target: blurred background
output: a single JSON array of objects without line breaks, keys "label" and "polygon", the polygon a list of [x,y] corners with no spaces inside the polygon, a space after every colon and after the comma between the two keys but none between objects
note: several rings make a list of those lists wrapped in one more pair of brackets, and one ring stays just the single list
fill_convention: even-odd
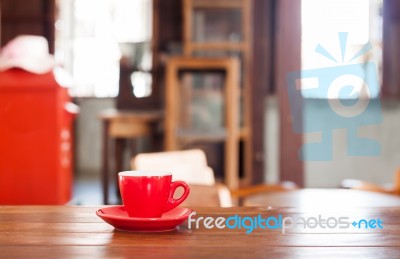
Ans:
[{"label": "blurred background", "polygon": [[[79,111],[71,121],[71,162],[65,176],[47,184],[58,186],[65,180],[71,192],[50,203],[103,204],[104,187],[109,189],[110,203],[118,203],[115,172],[132,169],[131,160],[138,153],[197,148],[203,149],[217,180],[226,183],[230,189],[266,183],[273,184],[289,180],[303,188],[338,188],[344,179],[357,179],[380,185],[390,184],[400,163],[400,72],[400,52],[397,47],[400,42],[400,2],[393,0],[237,0],[231,1],[213,0],[1,0],[1,47],[17,36],[25,34],[45,36],[58,67],[62,67],[70,76],[68,87],[69,102],[79,106]],[[351,102],[341,106],[350,108],[358,102],[377,105],[371,111],[367,109],[361,117],[348,116],[345,125],[333,123],[330,115],[332,111],[331,101],[338,97],[328,95],[328,85],[316,85],[317,91],[304,90],[303,85],[290,92],[288,73],[304,70],[315,70],[316,77],[325,77],[318,69],[339,67],[349,64],[358,64],[364,81],[372,76],[363,64],[373,61],[376,89],[369,92],[366,99],[362,98],[364,83],[357,88],[357,82],[347,82],[349,86],[360,90],[339,96]],[[378,143],[378,151],[350,154],[349,143],[353,137],[371,139]],[[5,158],[0,158],[3,185],[10,185],[10,175],[16,174]],[[205,59],[206,63],[200,70],[185,62],[170,65],[172,57],[183,57],[194,60]],[[229,74],[234,79],[238,94],[231,107],[224,91],[229,85]],[[230,58],[238,61],[238,69],[215,67],[215,59]],[[303,157],[300,152],[302,145],[308,143],[322,143],[320,147]],[[40,153],[40,144],[24,153],[29,142],[19,148],[20,159],[24,160],[28,154]],[[9,151],[8,131],[4,128],[1,143],[4,153]],[[365,151],[373,147],[360,144],[351,145]],[[28,162],[24,167],[29,175],[36,175],[36,168],[30,171]],[[232,118],[237,119],[237,129],[233,130],[229,123]],[[313,159],[318,152],[329,153],[328,157]],[[338,32],[347,32],[346,41],[340,41]],[[59,163],[57,158],[48,158],[42,163]],[[235,152],[228,152],[227,142],[236,146]],[[171,103],[167,96],[178,96],[176,103]],[[368,50],[352,60],[362,48]],[[10,203],[5,198],[0,200],[0,204]],[[175,88],[167,86],[175,83],[180,86]],[[54,118],[53,124],[60,123]]]}]

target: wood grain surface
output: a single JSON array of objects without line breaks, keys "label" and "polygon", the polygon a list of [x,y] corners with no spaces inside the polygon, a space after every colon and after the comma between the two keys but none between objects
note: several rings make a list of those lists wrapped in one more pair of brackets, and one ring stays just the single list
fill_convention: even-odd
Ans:
[{"label": "wood grain surface", "polygon": [[2,206],[0,210],[0,258],[120,258],[131,257],[184,258],[209,257],[213,258],[224,257],[234,258],[241,257],[262,258],[266,257],[293,258],[326,258],[335,257],[384,258],[398,258],[400,254],[400,207],[330,209],[253,207],[213,208],[195,208],[198,216],[227,217],[234,215],[254,217],[261,214],[263,218],[280,215],[293,217],[298,216],[308,217],[321,215],[324,217],[347,216],[351,218],[381,219],[384,223],[384,229],[360,229],[351,227],[347,229],[324,229],[320,228],[308,229],[293,229],[284,234],[279,230],[257,229],[247,235],[244,229],[208,229],[200,225],[200,229],[188,228],[187,221],[173,231],[153,233],[135,233],[116,230],[96,216],[97,207],[59,206]]}]

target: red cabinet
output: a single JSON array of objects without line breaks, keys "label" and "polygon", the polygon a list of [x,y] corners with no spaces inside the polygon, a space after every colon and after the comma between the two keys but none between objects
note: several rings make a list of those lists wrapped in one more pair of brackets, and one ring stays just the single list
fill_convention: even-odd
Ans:
[{"label": "red cabinet", "polygon": [[11,204],[64,204],[71,199],[72,185],[72,133],[71,129],[73,116],[65,108],[70,99],[66,89],[60,86],[56,81],[53,72],[40,75],[34,74],[18,69],[12,69],[0,73],[0,205]]}]

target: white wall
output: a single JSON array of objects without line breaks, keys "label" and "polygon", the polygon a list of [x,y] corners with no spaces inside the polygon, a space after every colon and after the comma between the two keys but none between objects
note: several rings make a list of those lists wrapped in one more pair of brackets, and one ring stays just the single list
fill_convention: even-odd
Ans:
[{"label": "white wall", "polygon": [[76,146],[75,148],[76,152],[76,161],[75,159],[76,169],[79,174],[98,174],[100,178],[101,169],[102,147],[102,124],[98,117],[100,112],[105,109],[114,107],[114,98],[83,98],[77,100],[77,103],[80,107],[80,113],[75,123],[76,127],[75,135],[76,141],[75,140]]},{"label": "white wall", "polygon": [[[332,161],[321,162],[305,161],[305,187],[338,187],[341,180],[348,178],[358,179],[380,184],[393,182],[393,176],[396,169],[400,167],[400,103],[391,103],[382,103],[382,112],[383,120],[381,124],[371,126],[363,127],[361,131],[362,135],[375,139],[381,144],[381,155],[376,157],[350,157],[346,155],[347,145],[346,134],[346,130],[335,130],[333,136],[333,157]],[[275,97],[269,97],[265,99],[266,106],[266,110],[265,114],[266,136],[264,140],[266,153],[265,158],[267,162],[267,167],[266,178],[268,182],[278,182],[278,142],[279,136],[278,121],[278,105]],[[306,107],[322,113],[324,112],[323,108],[312,104]],[[304,134],[304,142],[311,142],[316,135],[308,134]]]},{"label": "white wall", "polygon": [[[351,157],[346,155],[347,146],[346,135],[346,130],[338,130],[334,131],[333,140],[333,160],[326,162],[312,162],[310,161],[305,163],[305,185],[308,187],[336,187],[342,179],[347,178],[359,179],[381,184],[393,182],[393,176],[396,169],[400,167],[400,105],[383,103],[382,106],[382,123],[377,125],[364,127],[360,129],[360,134],[376,140],[381,144],[381,155],[376,157]],[[305,136],[305,141],[308,141],[307,136]]]}]

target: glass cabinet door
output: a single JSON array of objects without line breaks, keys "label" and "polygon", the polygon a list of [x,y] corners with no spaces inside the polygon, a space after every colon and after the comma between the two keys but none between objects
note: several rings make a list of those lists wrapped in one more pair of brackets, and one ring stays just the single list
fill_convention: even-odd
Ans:
[{"label": "glass cabinet door", "polygon": [[197,43],[206,42],[210,43],[227,42],[238,42],[242,41],[242,12],[238,9],[218,9],[198,8],[194,8],[193,12],[192,31],[192,41]]},{"label": "glass cabinet door", "polygon": [[179,131],[184,132],[206,132],[223,130],[224,124],[225,124],[224,119],[225,106],[224,101],[224,89],[225,73],[216,71],[209,72],[199,71],[181,71],[179,74],[179,85],[181,94],[178,108],[179,112]]}]

